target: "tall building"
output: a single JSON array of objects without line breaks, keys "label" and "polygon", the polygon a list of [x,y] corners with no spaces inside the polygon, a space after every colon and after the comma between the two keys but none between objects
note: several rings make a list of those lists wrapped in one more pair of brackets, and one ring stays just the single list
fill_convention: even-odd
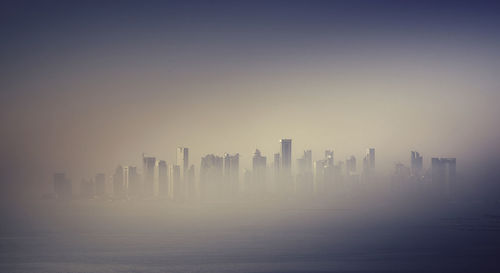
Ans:
[{"label": "tall building", "polygon": [[183,200],[183,186],[181,181],[181,177],[180,166],[176,165],[169,165],[168,172],[169,189],[168,190],[169,197],[174,200],[179,201]]},{"label": "tall building", "polygon": [[313,192],[313,173],[312,150],[306,150],[301,158],[297,159],[297,165],[296,188],[296,192],[300,194],[308,194]]},{"label": "tall building", "polygon": [[168,173],[167,164],[164,160],[160,160],[158,163],[158,195],[162,197],[167,197],[168,195]]},{"label": "tall building", "polygon": [[102,198],[106,197],[107,196],[106,181],[106,177],[104,173],[98,173],[97,175],[96,173],[95,180],[96,196]]},{"label": "tall building", "polygon": [[63,199],[67,200],[72,198],[72,186],[71,182],[66,176],[64,173],[55,173],[54,176],[54,189],[56,194],[59,199]]},{"label": "tall building", "polygon": [[292,160],[292,140],[290,139],[282,139],[280,140],[281,146],[281,170],[283,174],[284,175],[288,177],[291,176]]},{"label": "tall building", "polygon": [[327,164],[326,160],[322,159],[324,160],[318,160],[314,162],[314,180],[313,189],[315,193],[324,193],[326,176],[327,176],[327,172],[326,170]]},{"label": "tall building", "polygon": [[201,158],[200,171],[200,194],[203,199],[212,199],[218,197],[219,191],[222,185],[223,175],[223,158],[212,154],[210,154]]},{"label": "tall building", "polygon": [[143,154],[143,192],[144,196],[148,197],[152,197],[154,194],[155,187],[154,182],[154,178],[156,159],[153,157],[145,157]]},{"label": "tall building", "polygon": [[416,177],[420,177],[422,175],[423,167],[423,157],[416,151],[411,151],[411,175]]},{"label": "tall building", "polygon": [[192,164],[187,172],[187,179],[185,179],[186,189],[186,194],[188,199],[195,199],[197,196],[198,190],[196,185],[195,172],[195,166]]},{"label": "tall building", "polygon": [[263,185],[265,183],[266,175],[266,157],[262,156],[260,150],[256,149],[256,150],[252,158],[252,170],[253,176],[252,180],[254,184],[259,184]]},{"label": "tall building", "polygon": [[115,171],[114,175],[113,176],[113,196],[116,198],[121,199],[125,197],[124,178],[124,174],[122,166],[118,166]]},{"label": "tall building", "polygon": [[305,150],[302,158],[299,159],[298,162],[302,166],[298,166],[299,172],[300,173],[307,173],[312,172],[313,167],[312,156],[312,151],[310,150]]},{"label": "tall building", "polygon": [[131,197],[137,197],[141,196],[142,192],[142,188],[139,174],[137,172],[137,167],[133,166],[128,166],[127,171],[127,188],[128,196]]},{"label": "tall building", "polygon": [[178,147],[177,150],[176,158],[177,164],[180,168],[181,178],[182,181],[186,175],[186,174],[189,168],[189,149],[184,147]]},{"label": "tall building", "polygon": [[350,158],[346,159],[346,175],[350,175],[356,173],[356,159],[354,155],[353,154]]},{"label": "tall building", "polygon": [[273,180],[271,181],[270,188],[271,191],[277,193],[277,192],[279,189],[279,183],[281,175],[281,162],[280,153],[275,153],[273,156]]},{"label": "tall building", "polygon": [[326,164],[329,166],[333,167],[334,165],[334,154],[333,150],[325,150],[325,156]]},{"label": "tall building", "polygon": [[375,168],[375,149],[373,148],[368,148],[365,156],[363,160],[363,172],[366,178],[370,177],[374,172]]},{"label": "tall building", "polygon": [[275,153],[273,159],[274,178],[277,179],[278,179],[281,171],[281,166],[280,153]]},{"label": "tall building", "polygon": [[234,194],[238,192],[239,188],[239,154],[232,155],[225,153],[224,156],[224,179],[226,182],[226,190],[228,194]]},{"label": "tall building", "polygon": [[432,183],[437,194],[443,194],[448,195],[453,194],[456,188],[456,158],[431,158],[432,172]]}]

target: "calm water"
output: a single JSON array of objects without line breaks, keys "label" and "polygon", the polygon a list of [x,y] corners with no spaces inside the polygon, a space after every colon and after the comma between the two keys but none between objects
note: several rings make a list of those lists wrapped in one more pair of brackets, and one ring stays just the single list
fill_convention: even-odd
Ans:
[{"label": "calm water", "polygon": [[67,204],[46,203],[39,205],[32,205],[4,214],[0,242],[0,272],[7,272],[499,272],[500,268],[496,262],[500,256],[500,218],[495,205],[473,204],[462,205],[448,204],[436,208],[432,206],[395,208],[389,204],[377,206],[332,208],[312,207],[273,207],[253,209],[243,208],[168,208],[154,204],[139,205],[121,204]]}]

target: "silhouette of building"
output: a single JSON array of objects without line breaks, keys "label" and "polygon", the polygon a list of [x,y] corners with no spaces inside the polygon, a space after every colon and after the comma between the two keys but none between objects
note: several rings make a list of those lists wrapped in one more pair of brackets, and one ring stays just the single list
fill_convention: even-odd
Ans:
[{"label": "silhouette of building", "polygon": [[422,175],[423,167],[423,157],[416,151],[411,151],[411,160],[410,158],[411,166],[411,175],[415,177],[419,177]]},{"label": "silhouette of building", "polygon": [[107,196],[106,177],[104,173],[98,173],[97,175],[96,173],[95,180],[96,196],[100,198],[103,198]]},{"label": "silhouette of building", "polygon": [[302,194],[308,194],[313,192],[313,180],[314,178],[313,173],[312,150],[306,150],[301,158],[297,159],[297,168],[296,185],[296,189],[297,193]]},{"label": "silhouette of building", "polygon": [[125,197],[125,193],[124,180],[124,172],[122,166],[118,166],[115,171],[114,175],[113,176],[113,194],[114,198],[121,199]]},{"label": "silhouette of building", "polygon": [[251,185],[248,183],[245,184],[248,190],[260,192],[264,190],[264,186],[266,182],[266,174],[267,168],[266,157],[262,156],[260,151],[257,148],[252,159],[252,178],[248,181],[251,181]]},{"label": "silhouette of building", "polygon": [[148,197],[152,197],[154,194],[154,175],[155,171],[156,159],[153,157],[145,157],[143,154],[143,192],[144,196]]},{"label": "silhouette of building", "polygon": [[137,167],[133,166],[129,166],[128,165],[126,175],[127,179],[126,180],[128,196],[136,198],[142,195],[142,188],[139,174],[137,172]]},{"label": "silhouette of building", "polygon": [[365,176],[365,178],[369,178],[373,175],[375,168],[375,149],[373,148],[368,148],[365,156],[363,160],[363,172]]},{"label": "silhouette of building", "polygon": [[186,174],[189,168],[189,149],[184,147],[178,147],[177,149],[177,153],[176,158],[177,164],[180,168],[181,178],[182,181],[186,176]]},{"label": "silhouette of building", "polygon": [[282,139],[280,140],[281,146],[281,170],[284,176],[287,176],[288,179],[291,175],[292,161],[292,140],[290,139]]},{"label": "silhouette of building", "polygon": [[274,162],[273,160],[274,178],[277,180],[279,178],[281,171],[281,158],[280,153],[275,153],[273,157]]},{"label": "silhouette of building", "polygon": [[210,154],[201,158],[200,171],[200,193],[202,198],[206,200],[215,198],[219,197],[219,191],[222,186],[223,174],[223,158],[212,154]]},{"label": "silhouette of building", "polygon": [[66,177],[65,173],[55,173],[54,176],[54,189],[58,199],[60,199],[67,200],[72,198],[72,185],[70,180]]},{"label": "silhouette of building", "polygon": [[158,163],[158,195],[161,197],[167,197],[168,195],[168,171],[167,164],[164,160],[160,160]]},{"label": "silhouette of building", "polygon": [[196,198],[198,193],[198,189],[196,184],[195,173],[195,166],[192,164],[187,172],[186,186],[187,190],[186,189],[187,198],[191,200],[195,199]]},{"label": "silhouette of building", "polygon": [[354,173],[356,173],[356,159],[354,155],[353,154],[350,158],[346,159],[346,175],[350,175]]},{"label": "silhouette of building", "polygon": [[326,163],[328,166],[332,166],[333,168],[334,164],[334,154],[333,150],[325,150],[325,157]]},{"label": "silhouette of building", "polygon": [[392,186],[394,190],[401,191],[408,191],[410,186],[410,172],[411,174],[410,168],[401,163],[396,163],[395,166],[394,173],[392,176]]},{"label": "silhouette of building", "polygon": [[224,156],[224,179],[226,183],[226,193],[232,195],[238,192],[239,190],[239,154],[232,155],[225,153]]},{"label": "silhouette of building", "polygon": [[179,201],[183,200],[183,187],[181,179],[181,175],[180,166],[176,165],[169,165],[168,177],[169,185],[168,193],[170,198],[174,200]]},{"label": "silhouette of building", "polygon": [[437,194],[442,195],[451,195],[455,192],[456,188],[456,158],[431,158],[432,171],[432,183]]},{"label": "silhouette of building", "polygon": [[169,196],[171,199],[179,201],[182,197],[182,189],[181,172],[181,168],[179,165],[171,164],[173,165],[168,165],[168,173],[169,187],[168,192]]}]

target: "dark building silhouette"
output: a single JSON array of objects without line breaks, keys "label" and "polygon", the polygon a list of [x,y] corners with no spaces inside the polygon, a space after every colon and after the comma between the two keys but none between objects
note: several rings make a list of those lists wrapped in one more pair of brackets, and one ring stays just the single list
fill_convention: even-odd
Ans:
[{"label": "dark building silhouette", "polygon": [[141,196],[142,192],[142,187],[140,179],[140,175],[137,172],[137,167],[133,166],[128,166],[127,171],[127,176],[126,174],[127,180],[127,188],[128,196],[134,198]]},{"label": "dark building silhouette", "polygon": [[198,194],[198,191],[196,183],[195,170],[195,166],[192,164],[187,172],[187,178],[185,179],[186,187],[186,197],[191,200],[196,199]]},{"label": "dark building silhouette", "polygon": [[411,159],[410,157],[411,166],[410,164],[411,170],[411,175],[415,177],[419,177],[422,176],[423,168],[423,157],[416,151],[411,151]]},{"label": "dark building silhouette", "polygon": [[357,168],[356,167],[356,159],[354,155],[353,154],[350,158],[346,159],[346,175],[350,175],[356,173]]},{"label": "dark building silhouette", "polygon": [[181,175],[180,179],[183,180],[184,180],[187,175],[187,172],[189,168],[189,149],[184,147],[179,147],[177,148],[176,159],[177,165],[179,166]]},{"label": "dark building silhouette", "polygon": [[169,196],[172,200],[179,201],[183,200],[184,196],[184,192],[183,185],[181,178],[181,170],[180,166],[176,165],[169,165],[168,168],[168,174],[169,188],[168,190]]},{"label": "dark building silhouette", "polygon": [[363,160],[363,173],[366,179],[367,179],[371,178],[374,173],[375,167],[375,149],[373,148],[368,148],[365,156]]},{"label": "dark building silhouette", "polygon": [[303,194],[309,194],[313,192],[313,173],[312,150],[306,150],[301,158],[297,159],[297,165],[296,188],[296,192]]},{"label": "dark building silhouette", "polygon": [[153,157],[145,157],[143,154],[143,195],[146,197],[152,197],[154,194],[154,178],[156,159]]},{"label": "dark building silhouette", "polygon": [[262,156],[260,150],[256,149],[252,158],[252,169],[251,178],[246,177],[248,181],[245,183],[247,190],[254,192],[260,192],[264,191],[264,189],[266,182],[266,178],[267,166],[266,157]]},{"label": "dark building silhouette", "polygon": [[210,200],[219,197],[220,191],[217,191],[222,187],[223,173],[223,158],[212,154],[202,157],[200,167],[200,193],[202,198],[206,200]]},{"label": "dark building silhouette", "polygon": [[292,140],[290,139],[282,139],[280,140],[281,146],[281,171],[285,177],[286,175],[288,179],[290,175],[291,177],[292,160]]},{"label": "dark building silhouette", "polygon": [[453,195],[456,189],[456,158],[432,158],[431,161],[432,184],[433,184],[435,192],[440,195],[446,195],[448,196]]},{"label": "dark building silhouette", "polygon": [[164,160],[160,160],[158,164],[158,195],[161,197],[167,197],[168,195],[168,171],[167,164]]},{"label": "dark building silhouette", "polygon": [[224,178],[225,184],[224,186],[225,194],[229,194],[230,196],[234,196],[239,190],[239,154],[232,155],[225,153],[223,158],[224,166]]}]

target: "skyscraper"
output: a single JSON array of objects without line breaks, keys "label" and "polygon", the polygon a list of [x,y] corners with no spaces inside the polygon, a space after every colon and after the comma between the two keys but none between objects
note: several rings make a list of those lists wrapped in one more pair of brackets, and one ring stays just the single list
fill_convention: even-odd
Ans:
[{"label": "skyscraper", "polygon": [[143,154],[143,190],[144,196],[148,197],[152,197],[154,194],[154,178],[156,159],[153,157],[145,157]]},{"label": "skyscraper", "polygon": [[189,167],[189,149],[184,147],[178,147],[177,149],[176,160],[177,164],[180,168],[181,180],[183,180],[186,175],[187,172]]},{"label": "skyscraper", "polygon": [[281,146],[281,170],[283,174],[289,178],[290,175],[291,177],[292,157],[292,140],[290,139],[282,139],[280,140]]},{"label": "skyscraper", "polygon": [[160,160],[158,163],[158,195],[162,197],[167,197],[168,195],[168,183],[167,164],[164,160]]},{"label": "skyscraper", "polygon": [[142,193],[142,186],[141,186],[139,174],[137,172],[137,167],[133,166],[128,166],[127,171],[127,188],[128,196],[131,197],[139,197]]},{"label": "skyscraper", "polygon": [[196,183],[195,174],[195,167],[192,163],[187,172],[187,177],[185,180],[186,190],[186,194],[187,198],[192,200],[193,199],[197,198],[198,190]]},{"label": "skyscraper", "polygon": [[456,189],[456,158],[431,158],[432,172],[432,183],[434,187],[436,194],[441,194],[449,195],[453,194]]},{"label": "skyscraper", "polygon": [[202,198],[206,200],[216,198],[219,194],[218,190],[221,188],[223,176],[223,158],[212,154],[210,154],[201,158],[200,171],[200,194]]},{"label": "skyscraper", "polygon": [[334,154],[333,150],[325,150],[325,160],[327,161],[326,164],[331,167],[335,166],[334,165]]},{"label": "skyscraper", "polygon": [[350,175],[356,172],[356,159],[354,155],[353,154],[350,158],[346,159],[346,175]]},{"label": "skyscraper", "polygon": [[180,166],[176,165],[169,165],[168,172],[168,176],[169,186],[168,193],[170,198],[177,201],[181,201],[183,198],[183,190],[182,186],[181,177]]},{"label": "skyscraper", "polygon": [[365,178],[369,178],[372,174],[373,175],[375,168],[375,149],[373,148],[369,148],[368,150],[367,148],[366,154],[363,160],[363,171]]},{"label": "skyscraper", "polygon": [[239,191],[239,154],[232,155],[225,153],[224,156],[224,179],[226,182],[226,193],[233,195]]},{"label": "skyscraper", "polygon": [[297,193],[302,194],[308,194],[313,192],[313,176],[312,169],[313,171],[312,154],[312,150],[306,150],[301,158],[297,159],[297,168],[296,185],[296,189]]},{"label": "skyscraper", "polygon": [[262,156],[260,150],[256,149],[253,156],[252,161],[252,168],[253,178],[252,180],[254,184],[264,185],[265,181],[266,171],[266,157]]},{"label": "skyscraper", "polygon": [[415,177],[419,177],[422,175],[423,165],[423,157],[416,151],[411,151],[411,175]]}]

